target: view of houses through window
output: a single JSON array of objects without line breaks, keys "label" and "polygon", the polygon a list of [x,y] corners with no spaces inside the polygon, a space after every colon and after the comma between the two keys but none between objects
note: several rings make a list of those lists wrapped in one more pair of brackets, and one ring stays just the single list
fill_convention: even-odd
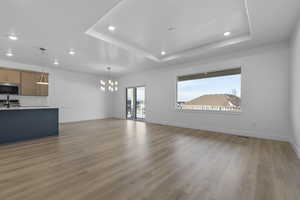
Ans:
[{"label": "view of houses through window", "polygon": [[177,109],[201,110],[224,111],[240,111],[241,107],[241,68],[237,68],[235,69],[231,69],[213,72],[203,73],[183,76],[179,76],[177,80]]}]

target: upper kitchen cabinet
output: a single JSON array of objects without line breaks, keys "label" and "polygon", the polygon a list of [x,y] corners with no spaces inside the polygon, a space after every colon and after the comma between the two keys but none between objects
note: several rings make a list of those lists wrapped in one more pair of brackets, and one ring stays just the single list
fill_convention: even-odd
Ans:
[{"label": "upper kitchen cabinet", "polygon": [[35,72],[27,71],[22,71],[21,74],[21,95],[24,96],[48,96],[48,85],[43,84],[43,85],[36,83],[40,81],[42,76],[43,76],[43,82],[47,82],[48,84],[48,74],[44,73]]},{"label": "upper kitchen cabinet", "polygon": [[23,71],[21,73],[21,95],[24,96],[37,96],[37,91],[36,93],[37,88],[36,79],[36,74],[35,72]]},{"label": "upper kitchen cabinet", "polygon": [[9,83],[20,84],[20,73],[21,75],[20,71],[11,69],[8,69],[0,68],[0,82],[3,83]]},{"label": "upper kitchen cabinet", "polygon": [[[44,73],[32,71],[22,70],[12,69],[8,68],[0,67],[0,83],[7,83],[18,84],[20,89],[20,95],[23,96],[48,96],[48,79],[49,75],[48,73]],[[38,82],[42,82],[42,84],[38,84]]]},{"label": "upper kitchen cabinet", "polygon": [[[44,84],[36,84],[36,95],[39,96],[48,96],[48,85]],[[48,74],[46,73],[36,73],[36,82],[41,81],[42,78],[42,81],[48,83]]]}]

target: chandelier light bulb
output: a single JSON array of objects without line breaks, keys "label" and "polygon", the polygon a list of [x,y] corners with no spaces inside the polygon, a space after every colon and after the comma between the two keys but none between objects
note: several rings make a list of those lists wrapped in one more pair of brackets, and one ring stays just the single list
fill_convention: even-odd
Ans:
[{"label": "chandelier light bulb", "polygon": [[11,50],[8,50],[6,53],[7,58],[8,57],[12,57],[14,55]]},{"label": "chandelier light bulb", "polygon": [[18,40],[18,38],[16,34],[13,33],[8,36],[9,39],[14,41]]},{"label": "chandelier light bulb", "polygon": [[105,86],[106,84],[106,82],[102,80],[100,82],[101,85]]},{"label": "chandelier light bulb", "polygon": [[59,65],[59,63],[57,59],[55,59],[53,64],[55,65]]}]

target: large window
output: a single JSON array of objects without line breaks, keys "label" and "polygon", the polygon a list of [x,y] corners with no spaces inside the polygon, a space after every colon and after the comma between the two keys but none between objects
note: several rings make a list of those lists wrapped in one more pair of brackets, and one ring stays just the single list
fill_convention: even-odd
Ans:
[{"label": "large window", "polygon": [[219,71],[196,74],[181,76],[177,77],[177,108],[187,110],[201,110],[224,111],[240,111],[241,107],[241,68],[236,68],[234,69],[230,69]]}]

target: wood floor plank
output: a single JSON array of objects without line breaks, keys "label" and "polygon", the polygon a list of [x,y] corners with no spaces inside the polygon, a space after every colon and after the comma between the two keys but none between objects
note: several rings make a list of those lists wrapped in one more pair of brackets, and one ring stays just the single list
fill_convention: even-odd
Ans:
[{"label": "wood floor plank", "polygon": [[5,145],[0,145],[0,200],[64,200],[68,199],[75,200],[97,199],[112,200],[221,200],[298,200],[300,195],[300,162],[288,143],[254,138],[246,138],[218,133],[131,121],[111,119],[62,124],[59,137],[52,137]]}]

